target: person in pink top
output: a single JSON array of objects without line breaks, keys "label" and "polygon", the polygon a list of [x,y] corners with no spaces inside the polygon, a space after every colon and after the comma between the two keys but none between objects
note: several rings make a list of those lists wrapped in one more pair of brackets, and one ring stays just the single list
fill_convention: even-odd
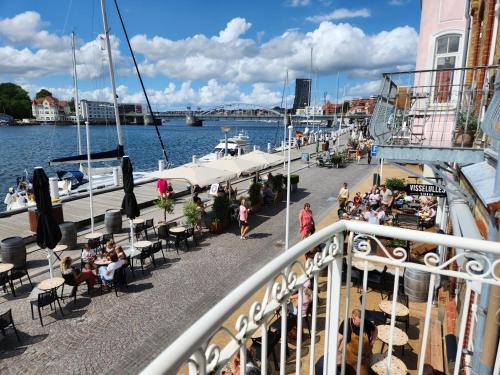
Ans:
[{"label": "person in pink top", "polygon": [[299,215],[300,231],[301,238],[303,239],[309,236],[314,233],[315,229],[315,225],[313,217],[313,214],[310,208],[310,204],[306,202],[304,205],[304,208],[300,211]]},{"label": "person in pink top", "polygon": [[158,192],[159,196],[161,197],[165,197],[167,196],[168,188],[168,181],[164,179],[158,179],[156,185]]},{"label": "person in pink top", "polygon": [[239,237],[242,239],[247,239],[247,235],[249,231],[248,218],[248,209],[245,204],[245,198],[242,198],[240,202],[239,212],[240,232],[241,236]]}]

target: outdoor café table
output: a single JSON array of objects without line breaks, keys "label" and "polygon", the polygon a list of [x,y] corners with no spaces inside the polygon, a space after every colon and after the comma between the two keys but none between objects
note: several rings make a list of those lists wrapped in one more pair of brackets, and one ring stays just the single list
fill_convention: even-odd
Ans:
[{"label": "outdoor caf\u00e9 table", "polygon": [[[392,338],[393,346],[401,346],[404,351],[404,347],[408,342],[408,337],[406,333],[400,329],[394,326],[394,333]],[[390,331],[390,325],[379,325],[377,327],[378,333],[378,337],[383,343],[381,350],[381,354],[383,350],[385,345],[385,344],[389,344],[390,339],[389,335]]]},{"label": "outdoor caf\u00e9 table", "polygon": [[146,220],[139,218],[134,219],[132,222],[134,225],[140,224],[143,224],[145,221]]},{"label": "outdoor caf\u00e9 table", "polygon": [[175,244],[176,248],[178,248],[180,240],[184,238],[186,246],[186,248],[189,248],[187,238],[185,235],[187,228],[183,226],[178,226],[169,229],[170,233],[171,233],[176,236]]},{"label": "outdoor caf\u00e9 table", "polygon": [[134,243],[134,245],[135,247],[140,249],[145,248],[152,245],[152,242],[150,241],[145,240],[141,241],[138,241]]},{"label": "outdoor caf\u00e9 table", "polygon": [[106,266],[110,264],[112,262],[106,258],[99,258],[94,261],[94,265],[101,266]]},{"label": "outdoor caf\u00e9 table", "polygon": [[[372,365],[371,367],[372,371],[378,375],[385,375],[386,373],[387,354],[386,353],[382,354],[374,354],[372,358]],[[405,364],[398,358],[393,355],[391,359],[391,367],[388,374],[395,375],[403,375],[407,374],[407,368]]]},{"label": "outdoor caf\u00e9 table", "polygon": [[66,245],[56,245],[54,249],[53,250],[54,254],[60,262],[61,259],[59,254],[57,253],[61,253],[67,250],[68,248],[68,246]]},{"label": "outdoor caf\u00e9 table", "polygon": [[[396,302],[396,311],[395,315],[399,317],[409,316],[409,309],[404,305],[398,302]],[[386,314],[390,316],[391,315],[392,307],[392,301],[381,301],[379,305],[380,310]]]},{"label": "outdoor caf\u00e9 table", "polygon": [[85,235],[84,238],[90,240],[97,239],[101,237],[102,237],[103,233],[99,232],[92,232]]},{"label": "outdoor caf\u00e9 table", "polygon": [[5,273],[9,271],[14,268],[14,265],[10,263],[0,263],[0,274]]},{"label": "outdoor caf\u00e9 table", "polygon": [[55,290],[59,287],[64,284],[64,279],[61,277],[53,277],[55,278],[46,279],[42,281],[37,285],[38,289],[45,291]]},{"label": "outdoor caf\u00e9 table", "polygon": [[[353,260],[352,261],[352,266],[357,269],[361,271],[364,271],[364,265],[365,261],[357,259]],[[367,267],[367,271],[372,271],[376,270],[375,264],[368,262]]]}]

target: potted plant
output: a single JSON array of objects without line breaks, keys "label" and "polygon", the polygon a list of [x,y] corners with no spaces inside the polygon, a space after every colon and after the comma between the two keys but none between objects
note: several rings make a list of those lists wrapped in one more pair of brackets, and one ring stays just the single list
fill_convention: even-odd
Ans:
[{"label": "potted plant", "polygon": [[478,118],[475,112],[470,112],[467,119],[467,113],[459,112],[457,117],[456,128],[454,138],[454,146],[462,147],[462,145],[466,147],[471,147],[473,143],[475,134],[477,130],[478,126]]},{"label": "potted plant", "polygon": [[405,179],[401,178],[388,178],[385,180],[385,184],[386,188],[387,188],[393,192],[396,191],[405,191],[406,187],[406,184]]},{"label": "potted plant", "polygon": [[272,189],[273,191],[276,195],[276,201],[278,202],[282,201],[283,197],[284,182],[283,181],[284,179],[282,174],[278,174],[273,177],[272,185]]},{"label": "potted plant", "polygon": [[340,165],[342,161],[342,159],[341,155],[337,154],[334,154],[331,158],[331,163],[337,167],[335,168],[339,168]]},{"label": "potted plant", "polygon": [[297,191],[298,187],[299,179],[299,175],[293,174],[291,174],[290,177],[290,185],[291,192],[293,192]]},{"label": "potted plant", "polygon": [[164,210],[164,220],[166,223],[166,217],[167,213],[169,214],[173,213],[175,201],[172,199],[164,197],[159,197],[157,201],[155,203],[156,207],[157,207]]},{"label": "potted plant", "polygon": [[251,207],[251,212],[255,213],[259,210],[262,204],[262,196],[261,192],[262,188],[262,184],[258,183],[252,183],[252,184],[249,189],[248,194],[249,192],[249,199]]},{"label": "potted plant", "polygon": [[213,218],[211,222],[210,221],[210,225],[209,229],[212,234],[221,234],[223,229],[221,221],[217,218]]},{"label": "potted plant", "polygon": [[229,215],[230,201],[226,195],[223,195],[215,197],[214,202],[212,207],[214,216],[212,221],[210,225],[210,231],[213,233],[221,233],[223,228],[229,221]]},{"label": "potted plant", "polygon": [[350,138],[348,142],[348,148],[352,149],[356,149],[357,148],[359,143],[358,140],[351,138]]},{"label": "potted plant", "polygon": [[201,218],[201,211],[197,204],[192,201],[191,201],[184,203],[183,209],[183,213],[186,218],[186,222],[189,224],[194,226]]}]

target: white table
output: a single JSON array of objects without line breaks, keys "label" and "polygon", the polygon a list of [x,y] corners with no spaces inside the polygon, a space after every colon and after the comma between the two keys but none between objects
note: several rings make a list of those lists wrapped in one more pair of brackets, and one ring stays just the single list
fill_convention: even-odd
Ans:
[{"label": "white table", "polygon": [[84,238],[90,240],[97,239],[101,237],[102,237],[103,233],[99,232],[92,232],[85,235]]},{"label": "white table", "polygon": [[0,273],[4,273],[9,271],[14,268],[14,265],[10,263],[0,263]]},{"label": "white table", "polygon": [[57,253],[61,253],[67,250],[69,246],[60,244],[58,246],[57,244],[53,250],[54,254],[58,259],[60,262],[60,259],[61,261],[60,254]]},{"label": "white table", "polygon": [[[357,259],[353,259],[352,262],[352,267],[353,267],[361,271],[364,271],[364,265],[365,261]],[[376,268],[375,266],[372,262],[368,262],[367,260],[367,271],[372,271],[376,270]]]},{"label": "white table", "polygon": [[[393,341],[393,346],[405,346],[408,342],[408,337],[406,333],[400,329],[394,326],[394,333],[392,343]],[[378,339],[387,344],[389,344],[390,336],[389,338],[390,329],[390,325],[377,325],[378,335]]]},{"label": "white table", "polygon": [[[376,374],[381,375],[386,375],[387,360],[388,361],[386,352],[382,354],[378,354],[374,354],[372,358],[372,364],[371,368]],[[403,375],[407,374],[407,368],[405,364],[398,358],[393,355],[391,359],[391,367],[389,373],[392,375]]]},{"label": "white table", "polygon": [[45,291],[49,291],[57,288],[64,284],[64,279],[61,277],[53,277],[55,278],[46,279],[42,281],[37,285],[38,289]]},{"label": "white table", "polygon": [[137,218],[135,219],[131,222],[135,225],[139,224],[143,224],[145,221],[145,220],[141,218]]},{"label": "white table", "polygon": [[145,241],[138,241],[134,243],[134,246],[141,249],[152,245],[152,243],[153,242],[144,240]]},{"label": "white table", "polygon": [[[396,302],[396,314],[394,315],[401,317],[408,316],[409,314],[409,309],[404,305],[398,302]],[[379,305],[380,310],[385,313],[389,315],[391,315],[392,309],[392,301],[381,301]]]}]

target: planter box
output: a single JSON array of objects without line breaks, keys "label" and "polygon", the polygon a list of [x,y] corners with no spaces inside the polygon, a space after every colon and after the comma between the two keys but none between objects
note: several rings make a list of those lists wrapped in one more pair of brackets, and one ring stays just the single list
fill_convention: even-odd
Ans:
[{"label": "planter box", "polygon": [[262,202],[259,203],[255,205],[250,207],[250,212],[249,210],[250,215],[253,215],[260,211],[262,207]]},{"label": "planter box", "polygon": [[[37,232],[37,228],[38,212],[36,208],[37,207],[33,207],[28,209],[28,217],[29,221],[30,231],[35,233]],[[64,221],[63,213],[62,204],[58,203],[59,204],[53,204],[52,207],[52,212],[53,216],[56,221],[57,224],[62,224]]]},{"label": "planter box", "polygon": [[456,147],[461,147],[462,145],[462,140],[463,142],[463,146],[466,147],[472,147],[474,139],[475,133],[470,131],[466,132],[461,131],[457,131],[454,138],[453,145]]},{"label": "planter box", "polygon": [[211,222],[209,225],[209,227],[210,233],[215,234],[221,234],[223,230],[223,226],[221,222]]},{"label": "planter box", "polygon": [[298,184],[291,184],[291,192],[296,192],[298,189]]}]

